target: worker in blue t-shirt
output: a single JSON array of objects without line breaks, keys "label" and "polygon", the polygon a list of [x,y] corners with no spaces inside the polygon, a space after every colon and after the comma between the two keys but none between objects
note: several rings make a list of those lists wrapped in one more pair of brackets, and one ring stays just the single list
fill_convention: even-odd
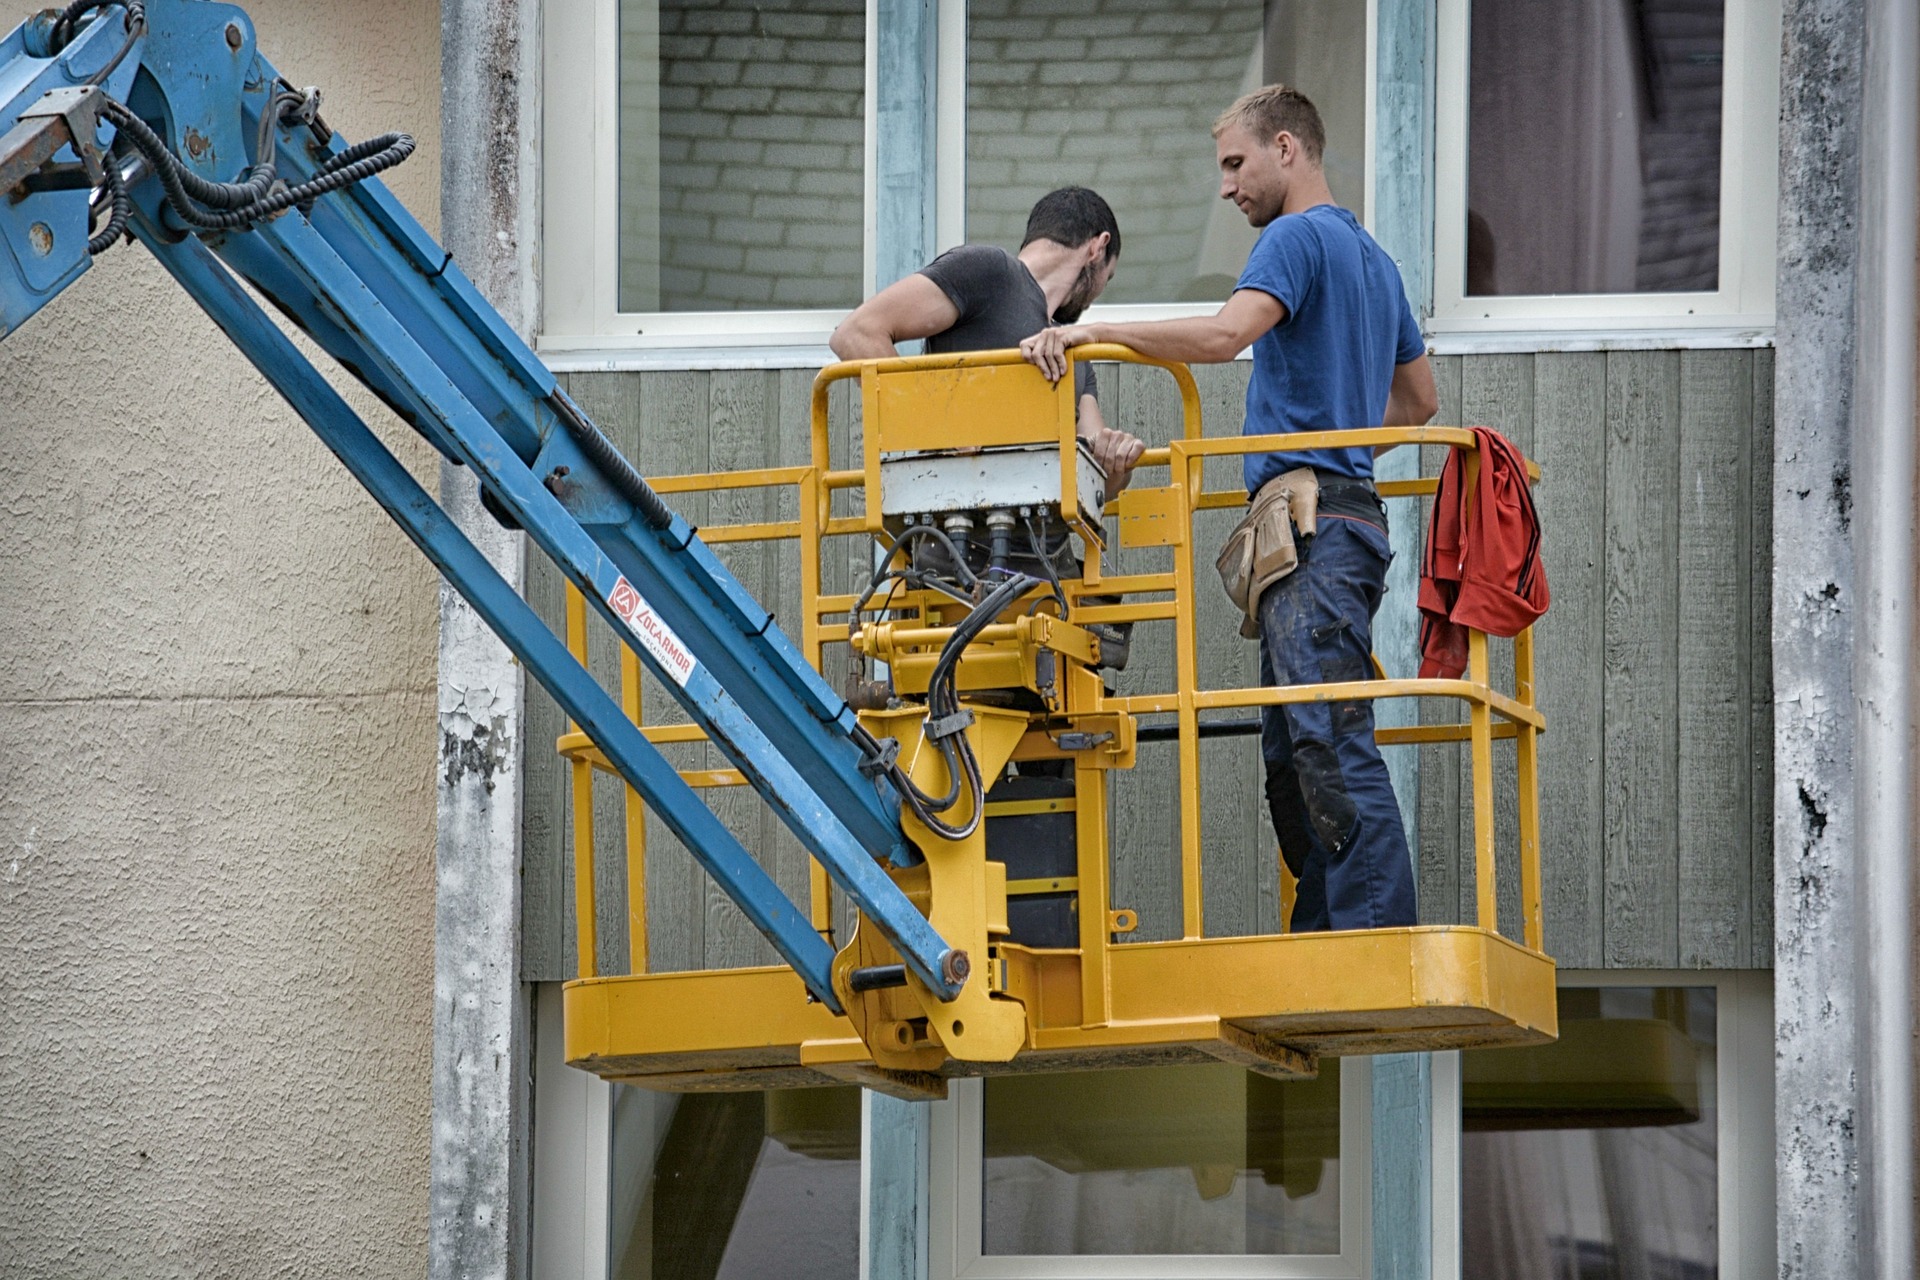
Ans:
[{"label": "worker in blue t-shirt", "polygon": [[[1023,353],[1053,380],[1063,375],[1066,348],[1092,342],[1121,342],[1151,357],[1192,363],[1229,361],[1251,345],[1254,357],[1243,431],[1258,435],[1426,423],[1437,410],[1437,394],[1425,349],[1394,263],[1348,211],[1334,204],[1322,170],[1324,128],[1312,103],[1295,89],[1270,85],[1237,100],[1213,126],[1223,199],[1232,200],[1262,233],[1230,298],[1215,316],[1156,322],[1080,324],[1046,329],[1023,341]],[[1262,743],[1269,807],[1284,857],[1300,883],[1291,924],[1294,931],[1410,926],[1416,922],[1413,869],[1393,787],[1375,741],[1370,701],[1297,704],[1263,709]],[[1300,466],[1313,466],[1320,484],[1317,534],[1301,544],[1299,568],[1264,592],[1259,604],[1263,683],[1288,685],[1368,679],[1372,620],[1381,598],[1390,554],[1385,510],[1374,488],[1372,450],[1351,448],[1248,455],[1244,473],[1250,496],[1270,479]]]}]

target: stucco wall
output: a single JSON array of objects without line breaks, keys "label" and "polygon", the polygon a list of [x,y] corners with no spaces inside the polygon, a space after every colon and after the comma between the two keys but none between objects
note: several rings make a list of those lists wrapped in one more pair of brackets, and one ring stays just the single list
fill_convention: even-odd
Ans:
[{"label": "stucco wall", "polygon": [[[8,1275],[418,1275],[425,1269],[433,905],[436,596],[433,572],[277,397],[138,247],[120,247],[0,350],[0,856],[0,1271]],[[438,224],[438,5],[255,0],[262,47],[293,82],[324,87],[328,120],[351,137],[403,127],[422,143],[391,184],[430,227]],[[427,450],[365,396],[355,401],[431,487],[435,470]],[[14,0],[0,7],[8,28],[39,5]]]}]

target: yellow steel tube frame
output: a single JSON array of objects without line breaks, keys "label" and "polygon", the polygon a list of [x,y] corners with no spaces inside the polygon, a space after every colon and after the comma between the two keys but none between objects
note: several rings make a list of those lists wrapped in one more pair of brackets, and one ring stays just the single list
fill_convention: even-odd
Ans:
[{"label": "yellow steel tube frame", "polygon": [[[1203,438],[1197,389],[1186,367],[1147,359],[1121,346],[1076,348],[1074,357],[1154,365],[1174,376],[1183,404],[1183,436],[1144,454],[1136,473],[1165,467],[1170,480],[1156,489],[1137,484],[1111,504],[1124,545],[1167,546],[1174,554],[1170,572],[1104,576],[1099,567],[1104,538],[1077,519],[1071,378],[1052,389],[1046,440],[1061,449],[1062,508],[1086,545],[1086,572],[1065,584],[1075,621],[1171,621],[1175,626],[1176,690],[1109,697],[1095,679],[1080,719],[1123,728],[1107,751],[1060,752],[1042,733],[1028,732],[1013,758],[1070,755],[1075,767],[1080,947],[1077,955],[1005,946],[996,986],[1030,999],[1027,1057],[1082,1066],[1123,1045],[1178,1044],[1282,1074],[1296,1065],[1276,1035],[1311,1053],[1517,1042],[1552,1034],[1551,963],[1543,954],[1536,741],[1546,725],[1535,704],[1531,630],[1514,639],[1512,695],[1491,686],[1486,636],[1471,632],[1466,679],[1384,679],[1294,687],[1200,690],[1192,518],[1200,511],[1245,506],[1244,491],[1204,489],[1205,460],[1276,450],[1435,444],[1468,451],[1469,495],[1477,465],[1472,431],[1452,427],[1382,428],[1263,437]],[[1450,928],[1228,940],[1204,940],[1198,714],[1217,709],[1411,696],[1455,698],[1467,704],[1468,723],[1378,729],[1382,745],[1465,741],[1470,750],[1477,899],[1471,939]],[[1296,961],[1342,949],[1463,979],[1455,991],[1514,998],[1513,1018],[1475,1021],[1478,1006],[1433,996],[1461,1026],[1406,1010],[1339,1011],[1303,995],[1300,1009],[1256,1011],[1175,1016],[1115,982],[1154,983],[1154,966],[1176,963],[1175,944],[1113,942],[1133,926],[1134,914],[1109,904],[1104,771],[1132,765],[1132,716],[1158,712],[1177,716],[1183,940],[1220,963],[1176,962],[1210,1000],[1244,977],[1235,949],[1252,955],[1258,942],[1286,943]],[[569,991],[583,1018],[578,1039],[570,1020],[569,1055],[612,1075],[666,1087],[753,1087],[769,1071],[791,1082],[855,1079],[901,1092],[902,1077],[875,1069],[843,1020],[823,1039],[816,1008],[797,1024],[765,1006],[787,1003],[799,984],[777,970],[663,976],[637,992]],[[890,376],[1017,365],[1017,352],[995,352],[843,363],[824,370],[813,387],[810,465],[664,477],[650,481],[662,494],[729,489],[794,487],[797,518],[702,528],[710,544],[794,539],[800,555],[802,651],[823,668],[828,644],[852,642],[910,667],[909,649],[936,649],[950,631],[923,600],[915,622],[847,627],[855,597],[823,592],[822,547],[825,539],[879,531],[879,467],[886,443],[917,448],[914,436],[891,442],[870,427],[859,469],[833,469],[828,416],[830,386],[855,378],[872,405]],[[591,769],[610,767],[585,734],[572,726],[556,745],[572,764],[576,907],[582,979],[596,977]],[[1515,740],[1523,947],[1498,937],[1491,744]],[[631,1007],[684,1052],[663,1057],[717,1075],[641,1069],[594,1037],[615,1008]],[[646,974],[645,843],[642,808],[629,790],[625,812],[631,976]],[[707,994],[726,988],[774,1021],[762,1031],[690,1028],[668,989],[712,1011]],[[775,1063],[723,1045],[728,1037],[763,1046],[785,1026],[815,1048]],[[815,927],[832,940],[831,900],[823,869],[813,864],[809,910]],[[639,665],[623,650],[623,704],[641,723]],[[584,658],[586,610],[568,588],[568,643]],[[660,744],[704,741],[696,727],[642,725],[647,738]],[[694,787],[742,785],[732,769],[689,769],[681,774]],[[999,623],[982,640],[1032,645],[1034,627]],[[1381,482],[1386,498],[1432,493],[1435,480]],[[850,489],[866,500],[860,514],[833,517],[832,494]],[[1093,606],[1081,599],[1156,595],[1172,598]],[[1058,891],[1062,885],[1013,882],[1008,891]],[[891,597],[866,606],[876,618],[902,604]],[[1405,935],[1405,946],[1379,943],[1375,935]],[[1051,646],[1079,657],[1076,645],[1055,639]],[[1418,980],[1406,997],[1419,1004]]]}]

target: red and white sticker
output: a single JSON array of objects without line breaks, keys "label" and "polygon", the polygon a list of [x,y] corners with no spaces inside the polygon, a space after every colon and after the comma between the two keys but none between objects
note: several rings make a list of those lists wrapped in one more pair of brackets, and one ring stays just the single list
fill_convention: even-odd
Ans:
[{"label": "red and white sticker", "polygon": [[648,652],[677,684],[684,687],[697,666],[697,662],[675,632],[658,616],[652,607],[624,576],[620,576],[607,600],[615,614],[623,620]]}]

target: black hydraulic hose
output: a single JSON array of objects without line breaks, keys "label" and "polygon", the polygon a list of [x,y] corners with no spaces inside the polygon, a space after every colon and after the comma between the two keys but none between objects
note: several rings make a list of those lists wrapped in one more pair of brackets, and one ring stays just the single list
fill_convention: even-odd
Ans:
[{"label": "black hydraulic hose", "polygon": [[[862,611],[884,583],[899,578],[925,586],[932,586],[964,602],[965,597],[945,584],[914,577],[911,570],[897,572],[888,569],[883,560],[876,568],[867,585],[848,613],[848,633],[850,640],[857,632]],[[977,581],[952,539],[943,531],[931,525],[909,526],[890,547],[884,547],[889,557],[916,539],[931,539],[941,544],[952,558],[962,576],[963,589],[971,590]]]},{"label": "black hydraulic hose", "polygon": [[116,160],[110,156],[104,172],[109,204],[109,216],[104,226],[88,240],[87,248],[90,256],[97,256],[113,246],[124,232],[130,216],[131,206],[130,197]]},{"label": "black hydraulic hose", "polygon": [[[108,99],[102,113],[146,157],[161,182],[169,204],[190,225],[213,230],[236,229],[353,184],[404,161],[416,149],[413,137],[403,133],[388,133],[360,144],[355,150],[333,157],[313,179],[275,190],[276,172],[270,157],[257,160],[242,183],[219,183],[202,179],[185,166],[148,125],[122,103]],[[263,132],[270,138],[271,125],[263,121]]]},{"label": "black hydraulic hose", "polygon": [[965,554],[949,534],[933,525],[913,525],[904,530],[895,544],[896,549],[918,539],[931,538],[940,544],[947,552],[954,566],[963,587],[969,589],[973,588],[978,579],[967,564]]},{"label": "black hydraulic hose", "polygon": [[[376,157],[389,145],[387,140],[397,135],[387,134],[363,140],[347,147],[342,151],[329,157],[320,167],[320,176],[334,173]],[[282,94],[282,100],[295,103],[304,101],[298,94]]]},{"label": "black hydraulic hose", "polygon": [[960,797],[963,778],[957,751],[950,740],[941,740],[935,744],[945,761],[949,776],[949,788],[943,796],[935,797],[918,787],[903,770],[897,770],[896,784],[918,817],[929,826],[938,827],[938,820],[933,816],[952,806]]},{"label": "black hydraulic hose", "polygon": [[125,22],[126,38],[113,57],[89,78],[88,85],[95,86],[102,85],[132,50],[145,32],[144,0],[125,0],[127,11]]},{"label": "black hydraulic hose", "polygon": [[989,533],[990,541],[989,568],[1003,570],[1007,569],[1011,553],[1011,524],[999,524],[991,527]]},{"label": "black hydraulic hose", "polygon": [[[974,799],[967,822],[957,825],[948,824],[933,813],[915,809],[916,817],[939,837],[951,841],[964,840],[976,831],[984,815],[984,784],[976,756],[964,742],[957,752],[965,776],[967,789]],[[950,751],[947,755],[948,769],[954,768],[954,755]]]},{"label": "black hydraulic hose", "polygon": [[674,514],[631,464],[578,408],[564,392],[556,387],[548,398],[548,403],[573,440],[604,475],[620,495],[635,507],[650,526],[662,531],[671,525]]},{"label": "black hydraulic hose", "polygon": [[119,101],[107,99],[101,113],[145,157],[161,181],[169,201],[185,220],[203,226],[208,215],[195,207],[195,203],[219,210],[233,210],[266,197],[276,177],[270,159],[257,162],[249,171],[248,179],[240,183],[222,183],[205,180],[186,167],[144,120]]},{"label": "black hydraulic hose", "polygon": [[[929,706],[931,715],[944,716],[959,711],[957,691],[954,685],[958,662],[965,648],[1016,599],[1034,586],[1039,585],[1039,580],[1024,574],[1014,574],[990,592],[953,630],[943,647],[929,680]],[[942,705],[934,706],[937,698]]]},{"label": "black hydraulic hose", "polygon": [[60,12],[51,29],[49,44],[55,54],[63,50],[77,33],[73,27],[79,18],[93,9],[104,7],[110,0],[74,0]]},{"label": "black hydraulic hose", "polygon": [[[353,163],[322,171],[310,180],[278,190],[254,203],[206,216],[202,224],[214,229],[239,228],[297,205],[309,204],[321,196],[350,186],[405,161],[415,151],[416,143],[410,134],[395,131],[368,140],[376,149],[372,155]],[[271,164],[261,166],[271,170]]]},{"label": "black hydraulic hose", "polygon": [[144,0],[74,0],[60,12],[49,33],[50,51],[56,56],[76,37],[78,20],[90,11],[118,6],[126,10],[124,28],[128,37],[111,59],[90,77],[87,83],[96,86],[103,83],[125,58],[145,30]]},{"label": "black hydraulic hose", "polygon": [[[951,783],[948,796],[940,803],[919,790],[897,767],[893,771],[897,785],[919,819],[940,837],[955,841],[968,837],[977,829],[984,813],[984,784],[977,759],[962,729],[941,735],[937,741],[946,761]],[[929,681],[927,716],[930,724],[961,712],[955,683],[958,661],[965,648],[1017,598],[1040,581],[1030,576],[1017,573],[993,589],[955,628],[944,645]],[[957,825],[949,824],[935,815],[957,801],[961,774],[974,800],[967,822]]]},{"label": "black hydraulic hose", "polygon": [[1059,615],[1063,620],[1068,616],[1069,610],[1057,570],[1045,545],[1045,535],[1038,520],[1030,515],[1027,519],[1027,524],[1031,548],[1045,571],[1046,578],[1059,609]]}]

